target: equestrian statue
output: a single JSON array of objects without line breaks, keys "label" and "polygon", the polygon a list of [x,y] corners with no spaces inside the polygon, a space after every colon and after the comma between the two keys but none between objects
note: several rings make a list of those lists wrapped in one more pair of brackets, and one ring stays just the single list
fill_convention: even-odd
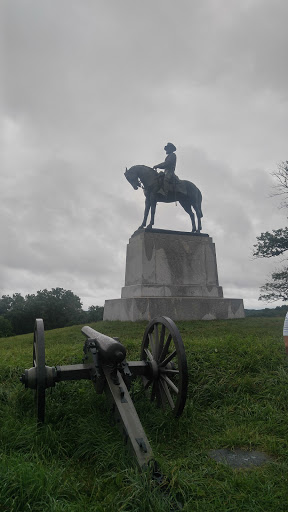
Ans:
[{"label": "equestrian statue", "polygon": [[[152,168],[144,165],[136,165],[126,170],[124,174],[126,178],[136,191],[140,187],[144,189],[145,201],[145,206],[143,222],[139,228],[140,229],[145,227],[150,209],[151,209],[151,219],[146,229],[153,229],[155,213],[157,202],[171,203],[178,201],[191,218],[192,226],[192,232],[198,233],[202,230],[201,219],[203,215],[201,210],[202,196],[201,192],[192,182],[185,180],[181,180],[175,175],[176,161],[176,148],[172,143],[168,143],[164,148],[167,155],[164,162],[156,165]],[[195,222],[195,216],[193,212],[192,206],[197,216],[197,229]],[[158,173],[157,169],[164,169]]]}]

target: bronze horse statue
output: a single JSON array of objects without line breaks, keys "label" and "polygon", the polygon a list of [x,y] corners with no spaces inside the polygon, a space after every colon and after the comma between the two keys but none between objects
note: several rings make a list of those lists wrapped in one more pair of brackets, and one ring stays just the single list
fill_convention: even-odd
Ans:
[{"label": "bronze horse statue", "polygon": [[[144,188],[145,200],[145,206],[143,222],[139,228],[145,228],[150,208],[151,210],[151,219],[146,229],[151,229],[154,224],[155,213],[157,202],[172,203],[170,202],[178,201],[191,218],[192,226],[192,232],[200,232],[202,228],[201,219],[203,216],[201,208],[202,196],[201,192],[192,182],[175,178],[174,184],[171,185],[167,196],[159,192],[162,183],[163,173],[158,174],[156,170],[144,165],[135,165],[125,171],[124,176],[136,191],[140,187]],[[195,217],[191,207],[194,209],[197,217],[197,228],[196,230]]]}]

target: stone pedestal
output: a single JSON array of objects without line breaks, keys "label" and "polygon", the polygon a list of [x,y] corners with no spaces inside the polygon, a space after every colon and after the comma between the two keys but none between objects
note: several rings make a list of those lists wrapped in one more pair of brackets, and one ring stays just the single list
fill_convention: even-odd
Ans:
[{"label": "stone pedestal", "polygon": [[130,239],[127,248],[125,285],[122,289],[121,299],[106,300],[104,308],[104,320],[119,320],[126,321],[150,320],[156,316],[167,316],[175,320],[219,319],[238,318],[244,318],[244,309],[242,299],[228,299],[223,297],[223,290],[219,285],[216,259],[215,246],[210,237],[204,234],[196,234],[155,229],[150,231],[138,230]]}]

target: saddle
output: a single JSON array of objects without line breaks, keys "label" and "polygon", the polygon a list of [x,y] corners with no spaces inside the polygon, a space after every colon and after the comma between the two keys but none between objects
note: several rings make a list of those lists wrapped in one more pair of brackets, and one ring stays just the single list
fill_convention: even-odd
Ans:
[{"label": "saddle", "polygon": [[184,181],[179,179],[179,177],[175,174],[173,174],[169,180],[168,182],[167,176],[168,175],[163,172],[159,172],[161,173],[158,173],[158,185],[159,183],[158,193],[162,194],[162,195],[166,196],[164,189],[164,178],[166,182],[165,185],[165,189],[169,192],[178,193],[176,192],[181,193],[185,195],[187,195],[187,190],[186,185]]}]

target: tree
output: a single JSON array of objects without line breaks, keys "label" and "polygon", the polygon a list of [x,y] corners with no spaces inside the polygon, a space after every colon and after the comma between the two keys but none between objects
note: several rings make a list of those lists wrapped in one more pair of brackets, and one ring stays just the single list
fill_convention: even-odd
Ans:
[{"label": "tree", "polygon": [[53,288],[50,292],[46,289],[37,291],[36,295],[32,294],[28,295],[24,298],[20,293],[15,293],[12,297],[3,295],[0,301],[0,314],[11,323],[15,334],[22,334],[32,332],[34,327],[35,318],[44,318],[45,329],[52,329],[80,323],[83,318],[82,304],[80,298],[71,291],[60,288]]},{"label": "tree", "polygon": [[12,297],[4,295],[0,301],[0,313],[7,320],[12,324],[13,330],[16,334],[20,334],[28,332],[32,332],[25,329],[26,323],[27,321],[25,311],[25,300],[20,293],[14,293]]},{"label": "tree", "polygon": [[51,290],[40,290],[35,294],[29,294],[24,297],[19,293],[14,293],[12,297],[8,295],[3,295],[0,299],[0,336],[8,336],[29,333],[33,331],[36,318],[43,318],[46,331],[47,330],[64,327],[70,325],[99,321],[103,319],[103,312],[104,308],[99,306],[90,306],[88,312],[82,310],[82,304],[80,298],[71,291],[58,287]]},{"label": "tree", "polygon": [[36,317],[44,319],[44,324],[46,329],[52,329],[80,323],[82,316],[82,304],[80,298],[70,290],[65,290],[62,288],[57,287],[49,291],[46,289],[38,291],[36,295],[26,295],[26,312],[29,312],[29,316],[35,320]]},{"label": "tree", "polygon": [[[254,245],[254,256],[259,257],[268,258],[284,254],[288,249],[288,228],[287,227],[263,233],[257,238],[258,243]],[[261,292],[259,299],[264,300],[269,302],[277,300],[288,301],[288,266],[286,266],[278,271],[272,273],[271,277],[272,281],[267,283],[260,288]],[[275,196],[281,196],[281,202],[280,207],[288,208],[288,161],[278,164],[278,170],[272,173],[272,176],[276,179],[276,183],[274,187],[274,192],[270,195]]]},{"label": "tree", "polygon": [[288,228],[281,228],[277,230],[272,230],[272,232],[266,232],[257,237],[258,242],[255,246],[254,256],[261,257],[268,258],[281,255],[288,250]]},{"label": "tree", "polygon": [[277,171],[271,173],[272,176],[276,179],[276,183],[274,187],[273,187],[275,191],[270,195],[273,196],[281,196],[282,201],[281,201],[280,205],[281,209],[283,207],[287,208],[288,206],[288,161],[284,162],[282,162],[276,167],[278,167]]},{"label": "tree", "polygon": [[13,336],[13,328],[11,322],[2,316],[0,316],[0,338],[2,337],[6,337]]},{"label": "tree", "polygon": [[103,317],[104,307],[96,306],[93,305],[88,308],[88,312],[87,321],[90,322],[95,322],[103,320]]}]

